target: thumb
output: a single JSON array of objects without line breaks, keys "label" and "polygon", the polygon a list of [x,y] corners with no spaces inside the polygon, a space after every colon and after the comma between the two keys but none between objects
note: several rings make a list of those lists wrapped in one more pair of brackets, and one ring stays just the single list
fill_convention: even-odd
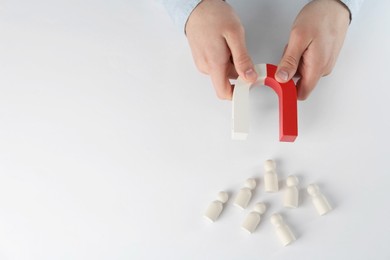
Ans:
[{"label": "thumb", "polygon": [[296,73],[298,69],[299,63],[302,56],[308,45],[298,40],[295,36],[290,36],[289,42],[285,49],[283,56],[279,64],[276,72],[275,77],[278,82],[284,83],[290,80]]},{"label": "thumb", "polygon": [[258,77],[252,61],[248,54],[246,47],[245,41],[245,37],[243,32],[238,32],[225,38],[231,52],[234,66],[239,76],[245,80],[252,83],[256,81]]}]

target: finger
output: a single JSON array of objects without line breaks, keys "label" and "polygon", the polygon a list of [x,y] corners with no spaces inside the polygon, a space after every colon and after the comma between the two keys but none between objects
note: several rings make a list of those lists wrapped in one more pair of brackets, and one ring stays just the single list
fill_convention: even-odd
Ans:
[{"label": "finger", "polygon": [[231,100],[232,96],[232,90],[233,90],[232,86],[229,81],[228,76],[227,68],[223,66],[212,66],[210,72],[211,79],[216,92],[217,97],[224,100]]},{"label": "finger", "polygon": [[322,75],[321,71],[315,68],[311,69],[308,69],[301,73],[304,73],[301,78],[297,81],[297,96],[299,100],[303,100],[307,99],[307,98],[315,87],[322,76]]},{"label": "finger", "polygon": [[301,58],[303,54],[310,44],[309,40],[302,39],[302,36],[292,31],[287,47],[286,47],[282,58],[278,66],[275,77],[278,82],[284,83],[288,81],[296,74]]},{"label": "finger", "polygon": [[228,46],[232,54],[233,62],[238,75],[249,82],[255,82],[258,76],[256,72],[252,61],[248,54],[246,47],[244,30],[241,28],[231,33],[226,34],[225,37]]},{"label": "finger", "polygon": [[228,78],[231,79],[237,79],[239,75],[238,74],[233,64],[230,64],[228,70]]}]

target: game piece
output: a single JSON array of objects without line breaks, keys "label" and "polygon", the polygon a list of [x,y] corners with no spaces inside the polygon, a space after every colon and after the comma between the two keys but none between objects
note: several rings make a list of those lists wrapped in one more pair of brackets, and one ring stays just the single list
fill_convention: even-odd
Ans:
[{"label": "game piece", "polygon": [[276,229],[276,233],[283,246],[286,246],[296,240],[295,236],[294,235],[289,227],[284,221],[281,215],[276,213],[271,216],[271,222],[274,226]]},{"label": "game piece", "polygon": [[223,204],[226,203],[229,197],[227,193],[223,191],[220,191],[217,196],[217,200],[213,201],[208,207],[204,215],[205,218],[212,222],[216,221],[223,209]]},{"label": "game piece", "polygon": [[261,219],[261,215],[266,211],[266,205],[263,203],[257,203],[254,207],[253,211],[248,214],[242,225],[242,228],[250,233],[253,233],[257,227]]},{"label": "game piece", "polygon": [[238,78],[234,88],[232,100],[232,139],[237,140],[246,140],[249,130],[249,91],[252,86],[257,83],[271,87],[277,93],[279,100],[279,129],[280,141],[287,142],[294,142],[298,134],[297,111],[297,93],[295,84],[293,80],[291,80],[285,83],[279,83],[275,78],[275,74],[277,66],[270,64],[260,64],[255,65],[255,69],[258,74],[258,78],[256,82],[252,84],[246,82],[238,76]]},{"label": "game piece", "polygon": [[277,175],[275,171],[266,171],[264,175],[264,183],[265,191],[268,192],[277,192],[279,188],[278,185],[278,179]]},{"label": "game piece", "polygon": [[292,208],[296,208],[298,207],[299,199],[299,191],[297,187],[297,186],[299,183],[299,181],[297,177],[292,175],[290,176],[288,176],[286,180],[286,185],[287,187],[285,193],[284,192],[283,203],[284,207]]},{"label": "game piece", "polygon": [[275,171],[276,169],[276,164],[274,160],[268,159],[270,160],[266,160],[264,163],[264,170],[267,171]]},{"label": "game piece", "polygon": [[251,178],[248,178],[245,183],[245,187],[240,190],[236,198],[235,197],[234,205],[242,209],[245,209],[247,206],[252,196],[252,190],[256,187],[256,183],[255,179]]},{"label": "game piece", "polygon": [[278,181],[278,177],[276,173],[276,165],[274,161],[272,160],[266,160],[264,164],[264,168],[266,172],[265,171],[264,178],[264,183],[265,191],[268,192],[277,192],[279,189]]},{"label": "game piece", "polygon": [[323,215],[327,213],[332,210],[332,208],[325,196],[320,192],[318,185],[314,184],[310,184],[307,188],[307,191],[310,196],[311,196],[313,204],[315,207],[319,215]]}]

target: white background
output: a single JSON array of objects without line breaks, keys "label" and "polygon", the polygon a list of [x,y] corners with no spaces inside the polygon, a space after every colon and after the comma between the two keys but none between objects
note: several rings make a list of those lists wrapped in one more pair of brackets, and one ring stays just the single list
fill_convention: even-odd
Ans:
[{"label": "white background", "polygon": [[[299,103],[299,135],[295,143],[279,143],[278,138],[278,101],[275,93],[267,86],[251,90],[251,130],[247,142],[232,141],[230,137],[231,102],[217,100],[208,77],[196,71],[185,36],[172,23],[162,6],[156,2],[119,0],[56,1],[0,0],[0,259],[333,259],[390,259],[390,203],[389,140],[390,130],[389,15],[390,1],[366,1],[358,17],[352,22],[345,44],[333,73],[322,79],[308,100]],[[246,28],[248,48],[255,63],[278,63],[288,36],[293,19],[306,1],[231,1]],[[262,180],[264,159],[276,159],[282,187],[286,176],[294,174],[300,178],[302,189],[312,182],[317,182],[335,209],[329,215],[318,217],[304,189],[301,193],[301,206],[295,210],[282,209],[281,193],[265,194]],[[209,225],[202,217],[204,210],[220,190],[226,190],[233,198],[249,176],[260,181],[248,209],[241,211],[228,202],[218,222]],[[281,212],[299,239],[284,249],[277,239],[269,219],[272,212]],[[265,201],[269,208],[255,233],[250,236],[239,227],[243,219],[257,201]]]}]

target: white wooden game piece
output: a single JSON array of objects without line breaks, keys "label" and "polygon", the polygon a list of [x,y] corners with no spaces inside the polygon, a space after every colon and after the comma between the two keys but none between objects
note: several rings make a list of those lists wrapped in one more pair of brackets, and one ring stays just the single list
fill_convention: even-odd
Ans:
[{"label": "white wooden game piece", "polygon": [[245,209],[247,206],[252,196],[252,190],[256,187],[256,183],[255,179],[251,178],[248,178],[245,183],[245,187],[240,190],[236,198],[235,197],[234,205],[242,209]]},{"label": "white wooden game piece", "polygon": [[[245,82],[244,80],[239,77],[236,82],[232,99],[232,139],[237,140],[246,140],[249,130],[250,113],[249,112],[249,89],[254,84]],[[266,69],[266,64],[259,64],[255,65],[255,69],[258,75],[257,83],[264,85],[264,80],[267,74]]]},{"label": "white wooden game piece", "polygon": [[242,228],[250,233],[253,233],[257,227],[261,219],[261,215],[266,211],[266,205],[263,203],[257,203],[254,207],[253,211],[248,214],[242,225]]},{"label": "white wooden game piece", "polygon": [[271,222],[274,226],[276,230],[276,233],[283,246],[286,246],[296,240],[295,236],[294,235],[289,227],[284,221],[281,215],[276,213],[271,216]]},{"label": "white wooden game piece", "polygon": [[210,204],[205,212],[204,217],[210,221],[213,222],[217,220],[223,209],[223,204],[226,203],[229,197],[227,193],[223,191],[220,191],[217,196],[217,200],[214,201]]},{"label": "white wooden game piece", "polygon": [[320,192],[318,185],[314,184],[310,184],[307,188],[307,191],[310,196],[311,196],[313,204],[315,207],[319,215],[323,215],[327,213],[332,210],[332,208],[325,196]]},{"label": "white wooden game piece", "polygon": [[272,160],[266,160],[264,164],[264,168],[266,172],[265,171],[264,178],[264,183],[265,191],[268,192],[277,192],[279,189],[278,181],[278,177],[276,173],[276,163]]},{"label": "white wooden game piece", "polygon": [[276,164],[274,160],[268,159],[270,160],[266,160],[264,163],[264,167],[265,171],[275,171],[276,169]]},{"label": "white wooden game piece", "polygon": [[286,180],[286,185],[287,187],[285,193],[284,192],[283,203],[284,207],[292,208],[296,208],[298,207],[299,199],[299,191],[297,187],[297,186],[299,183],[299,181],[297,177],[292,175],[290,176],[288,176]]}]

